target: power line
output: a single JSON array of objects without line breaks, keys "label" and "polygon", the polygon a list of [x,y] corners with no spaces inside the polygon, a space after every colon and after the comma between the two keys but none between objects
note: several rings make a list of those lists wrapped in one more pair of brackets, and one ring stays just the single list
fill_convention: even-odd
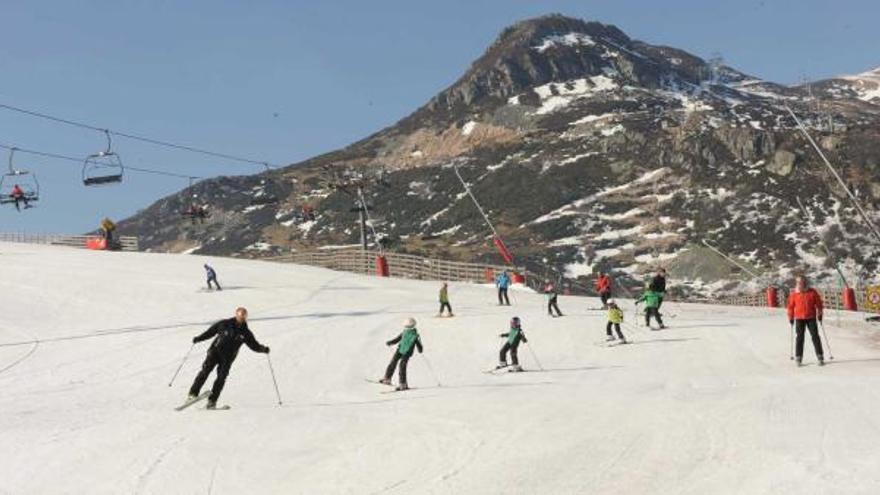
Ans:
[{"label": "power line", "polygon": [[[84,163],[84,159],[53,153],[23,148],[15,146],[11,146],[4,144],[0,144],[0,148],[8,150],[14,150],[21,153],[67,161],[74,162],[81,165]],[[198,179],[198,177],[153,169],[125,166],[125,171],[133,171],[148,174],[159,175],[185,179]]]},{"label": "power line", "polygon": [[0,109],[4,109],[15,112],[63,124],[99,132],[111,134],[120,137],[174,149],[196,153],[219,158],[262,166],[268,169],[274,165],[266,161],[259,160],[222,153],[186,145],[138,135],[130,133],[121,132],[55,116],[6,104],[0,103]]}]

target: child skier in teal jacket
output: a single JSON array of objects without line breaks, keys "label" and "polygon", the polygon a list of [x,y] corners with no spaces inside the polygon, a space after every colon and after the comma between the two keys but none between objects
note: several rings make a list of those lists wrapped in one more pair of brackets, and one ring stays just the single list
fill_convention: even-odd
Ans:
[{"label": "child skier in teal jacket", "polygon": [[510,323],[510,331],[500,334],[499,336],[507,339],[500,351],[499,363],[496,369],[504,368],[508,366],[506,356],[509,350],[511,360],[511,371],[518,372],[523,371],[518,362],[518,356],[517,354],[519,342],[523,342],[527,343],[528,341],[521,327],[521,323],[519,317],[513,317]]},{"label": "child skier in teal jacket", "polygon": [[390,346],[398,343],[398,345],[387,368],[384,376],[380,383],[390,385],[392,376],[399,363],[399,383],[397,390],[408,390],[407,375],[407,367],[408,361],[413,354],[413,350],[418,350],[419,354],[423,352],[423,347],[416,326],[416,320],[413,318],[407,318],[404,322],[404,330],[395,338],[386,342],[386,345]]}]

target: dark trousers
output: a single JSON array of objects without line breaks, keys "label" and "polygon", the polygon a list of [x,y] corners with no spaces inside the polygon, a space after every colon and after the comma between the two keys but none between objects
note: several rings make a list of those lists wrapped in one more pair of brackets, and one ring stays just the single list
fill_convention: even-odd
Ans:
[{"label": "dark trousers", "polygon": [[453,312],[451,306],[449,302],[441,302],[440,305],[440,309],[439,313],[442,314],[444,310],[444,309],[448,309],[449,315],[453,314]]},{"label": "dark trousers", "polygon": [[613,323],[609,321],[606,326],[606,332],[608,337],[612,336],[612,325],[615,330],[618,337],[622,340],[624,340],[624,337],[621,331],[620,323]]},{"label": "dark trousers", "polygon": [[216,378],[213,384],[211,393],[208,400],[215,403],[223,389],[233,361],[233,359],[227,359],[223,357],[216,351],[210,349],[200,371],[197,375],[190,390],[190,395],[198,395],[212,370],[216,367],[217,369]]},{"label": "dark trousers", "polygon": [[663,322],[659,313],[658,308],[646,308],[645,317],[646,325],[650,325],[652,315],[657,321],[660,326],[664,326]]},{"label": "dark trousers", "polygon": [[660,296],[658,299],[658,304],[657,308],[658,312],[663,302],[664,296]]},{"label": "dark trousers", "polygon": [[801,319],[795,321],[796,338],[796,357],[799,362],[802,358],[804,345],[805,329],[808,329],[811,337],[814,349],[818,358],[822,359],[824,354],[821,340],[819,336],[817,321],[816,319],[800,320]]},{"label": "dark trousers", "polygon": [[601,293],[600,294],[600,299],[603,306],[607,306],[607,302],[610,298],[611,296],[611,292],[603,292]]},{"label": "dark trousers", "polygon": [[20,211],[20,202],[24,203],[25,208],[28,208],[29,204],[27,198],[23,196],[18,196],[14,198],[16,210]]},{"label": "dark trousers", "polygon": [[512,365],[518,365],[518,343],[513,345],[505,342],[500,351],[499,358],[499,362],[506,362],[506,356],[509,350]]},{"label": "dark trousers", "polygon": [[562,316],[562,314],[558,306],[557,301],[557,296],[552,296],[548,301],[548,314],[553,315],[553,311],[555,308],[556,313],[558,316]]},{"label": "dark trousers", "polygon": [[222,290],[216,278],[217,277],[209,277],[207,280],[207,285],[209,290],[213,289],[212,288],[212,281],[214,285],[216,285],[217,290]]},{"label": "dark trousers", "polygon": [[509,306],[510,304],[508,296],[508,289],[506,288],[498,288],[498,297],[499,305],[501,305],[505,304]]},{"label": "dark trousers", "polygon": [[386,370],[384,378],[390,380],[399,364],[399,383],[402,385],[407,384],[407,367],[408,361],[411,355],[400,355],[396,350]]}]

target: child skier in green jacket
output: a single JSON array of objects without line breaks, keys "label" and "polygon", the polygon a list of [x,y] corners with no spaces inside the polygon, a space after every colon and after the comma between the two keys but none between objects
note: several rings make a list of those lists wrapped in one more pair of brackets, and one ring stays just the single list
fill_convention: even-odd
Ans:
[{"label": "child skier in green jacket", "polygon": [[416,326],[416,320],[413,318],[407,318],[404,322],[404,329],[402,333],[395,338],[386,342],[387,346],[398,344],[393,356],[380,383],[390,385],[392,376],[399,363],[399,383],[397,390],[408,390],[407,375],[407,367],[408,361],[413,354],[414,349],[417,349],[419,353],[423,353],[423,347]]},{"label": "child skier in green jacket", "polygon": [[651,290],[648,288],[636,302],[636,306],[643,301],[645,304],[645,322],[647,327],[650,327],[650,322],[651,316],[654,316],[659,324],[659,329],[666,328],[661,318],[659,311],[659,307],[662,294]]},{"label": "child skier in green jacket", "polygon": [[607,301],[608,310],[607,317],[608,319],[606,327],[607,341],[612,341],[616,339],[612,333],[612,325],[616,331],[617,336],[623,344],[628,343],[621,331],[621,324],[624,319],[624,314],[620,307],[616,303],[615,301]]},{"label": "child skier in green jacket", "polygon": [[513,317],[510,323],[510,329],[507,333],[503,333],[498,336],[507,339],[500,351],[499,363],[496,369],[500,369],[508,366],[506,356],[509,350],[512,364],[510,371],[517,372],[523,371],[518,362],[518,356],[517,354],[519,342],[523,342],[527,343],[528,341],[521,327],[521,323],[519,317]]}]

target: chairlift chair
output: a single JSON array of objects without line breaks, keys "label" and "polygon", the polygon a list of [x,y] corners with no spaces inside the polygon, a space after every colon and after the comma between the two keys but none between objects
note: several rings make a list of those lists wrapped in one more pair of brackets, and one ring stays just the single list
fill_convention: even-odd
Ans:
[{"label": "chairlift chair", "polygon": [[97,153],[90,155],[85,159],[82,171],[82,178],[85,186],[91,186],[110,185],[122,182],[124,171],[124,167],[120,157],[117,153],[113,152],[111,148],[111,138],[108,130],[104,130],[107,141],[107,148]]},{"label": "chairlift chair", "polygon": [[14,155],[18,148],[11,148],[8,160],[8,171],[0,177],[0,205],[16,203],[16,199],[12,193],[16,185],[22,190],[23,196],[20,198],[27,203],[38,201],[40,196],[40,188],[39,183],[35,174],[26,170],[16,169],[14,165]]}]

